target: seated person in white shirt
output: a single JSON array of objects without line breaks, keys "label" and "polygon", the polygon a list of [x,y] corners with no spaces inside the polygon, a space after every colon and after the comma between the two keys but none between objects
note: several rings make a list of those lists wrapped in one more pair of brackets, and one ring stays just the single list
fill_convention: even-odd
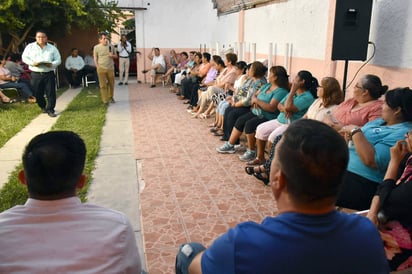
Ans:
[{"label": "seated person in white shirt", "polygon": [[92,204],[82,203],[76,195],[78,190],[86,184],[86,178],[83,172],[86,154],[86,148],[84,142],[76,133],[68,131],[50,131],[33,138],[26,147],[22,157],[24,170],[18,174],[19,180],[28,187],[29,198],[24,205],[19,205],[0,213],[0,273],[141,273],[141,262],[137,247],[133,229],[127,218],[123,213]]},{"label": "seated person in white shirt", "polygon": [[66,77],[68,81],[72,88],[79,88],[81,85],[81,83],[83,75],[83,69],[85,65],[83,58],[77,54],[79,53],[77,48],[73,48],[71,51],[71,55],[67,57],[66,61],[65,62],[65,69]]},{"label": "seated person in white shirt", "polygon": [[152,64],[149,70],[144,70],[141,72],[146,73],[149,71],[152,73],[150,73],[151,79],[151,88],[155,87],[156,83],[156,74],[159,73],[165,73],[166,71],[166,62],[164,56],[160,53],[160,49],[158,48],[153,48],[151,52],[149,53],[148,57],[152,62]]}]

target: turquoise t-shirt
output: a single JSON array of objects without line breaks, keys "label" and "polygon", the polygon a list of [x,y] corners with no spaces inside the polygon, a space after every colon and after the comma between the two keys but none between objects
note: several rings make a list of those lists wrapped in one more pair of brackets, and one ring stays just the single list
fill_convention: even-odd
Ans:
[{"label": "turquoise t-shirt", "polygon": [[[260,90],[260,92],[257,97],[258,99],[267,103],[269,103],[273,99],[277,100],[279,102],[288,94],[288,90],[279,87],[269,93],[265,93],[270,89],[272,83],[266,83]],[[262,111],[261,115],[263,115],[266,119],[270,120],[274,119],[278,116],[279,112],[277,109],[273,112],[269,112],[262,109]]]},{"label": "turquoise t-shirt", "polygon": [[[308,91],[306,91],[299,95],[295,94],[293,100],[293,104],[297,107],[298,111],[292,114],[293,115],[289,118],[290,122],[302,118],[305,114],[310,106],[313,102],[315,100],[310,91],[306,90]],[[277,118],[278,122],[282,123],[283,124],[288,124],[289,121],[286,117],[284,112],[281,112],[278,116]],[[284,105],[287,99],[290,94],[287,94],[280,103]]]},{"label": "turquoise t-shirt", "polygon": [[368,141],[374,148],[375,154],[376,170],[365,165],[360,158],[353,144],[349,146],[349,161],[347,170],[376,183],[381,183],[382,181],[390,160],[390,147],[394,146],[398,140],[403,140],[405,133],[412,129],[412,122],[405,122],[387,126],[382,117],[365,124],[362,128],[362,133]]}]

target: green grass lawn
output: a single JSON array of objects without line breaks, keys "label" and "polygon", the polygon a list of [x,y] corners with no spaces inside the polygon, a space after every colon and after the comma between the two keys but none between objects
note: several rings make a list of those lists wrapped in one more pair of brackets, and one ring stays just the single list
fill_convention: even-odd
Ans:
[{"label": "green grass lawn", "polygon": [[[85,142],[87,149],[85,173],[88,178],[87,186],[79,192],[79,197],[86,202],[86,196],[94,166],[94,161],[99,150],[102,130],[105,121],[105,117],[107,108],[101,102],[98,89],[97,88],[83,88],[82,92],[70,103],[66,110],[59,115],[55,124],[51,130],[70,130],[75,132],[81,136]],[[34,118],[39,114],[39,110],[36,104],[18,106],[18,104],[12,104],[0,109],[0,121],[2,131],[3,129],[3,114],[8,115],[9,123],[13,124],[13,130],[5,130],[5,133],[1,132],[0,145],[2,146]],[[1,212],[15,205],[24,203],[28,197],[26,189],[19,182],[16,175],[21,168],[21,164],[12,174],[7,182],[0,191],[0,212]],[[16,120],[24,120],[20,122],[16,122]],[[25,108],[29,110],[22,110]]]},{"label": "green grass lawn", "polygon": [[[41,113],[40,108],[36,105],[38,104],[19,103],[20,102],[12,104],[0,104],[0,147],[2,147],[6,142],[20,131],[27,125],[31,122],[31,120],[37,116]],[[7,90],[3,92],[11,98],[15,98],[16,94],[11,91]],[[61,95],[67,88],[63,89],[58,89],[57,96]]]}]

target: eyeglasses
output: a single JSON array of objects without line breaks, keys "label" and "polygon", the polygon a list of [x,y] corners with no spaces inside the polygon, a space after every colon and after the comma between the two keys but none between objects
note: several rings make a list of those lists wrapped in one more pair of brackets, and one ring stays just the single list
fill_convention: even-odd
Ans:
[{"label": "eyeglasses", "polygon": [[410,131],[406,132],[405,137],[408,138],[412,135],[412,130],[408,130]]}]

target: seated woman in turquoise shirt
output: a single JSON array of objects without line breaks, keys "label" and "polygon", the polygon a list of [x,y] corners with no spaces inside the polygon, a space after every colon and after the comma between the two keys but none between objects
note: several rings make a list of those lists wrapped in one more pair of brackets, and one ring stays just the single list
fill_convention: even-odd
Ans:
[{"label": "seated woman in turquoise shirt", "polygon": [[350,158],[346,175],[340,191],[336,205],[342,207],[359,210],[363,210],[368,209],[378,186],[382,181],[390,159],[390,148],[408,132],[412,127],[412,91],[408,88],[399,88],[388,91],[385,95],[385,101],[382,107],[382,118],[377,119],[367,123],[361,129],[354,125],[348,125],[342,128],[349,145]]},{"label": "seated woman in turquoise shirt", "polygon": [[242,115],[237,118],[230,134],[229,140],[224,145],[216,150],[220,153],[228,153],[235,152],[234,146],[238,141],[244,130],[248,140],[248,147],[244,155],[238,157],[243,161],[248,161],[255,158],[255,153],[254,149],[255,143],[254,134],[257,126],[262,123],[276,118],[279,113],[277,109],[278,104],[288,93],[289,85],[287,72],[285,68],[281,66],[274,66],[270,68],[269,79],[269,83],[264,85],[252,96],[251,101],[252,106],[251,110]]},{"label": "seated woman in turquoise shirt", "polygon": [[294,78],[290,92],[286,95],[278,105],[279,114],[276,119],[270,120],[261,124],[257,127],[255,136],[256,140],[256,158],[246,163],[249,165],[258,165],[266,163],[264,154],[267,140],[268,141],[273,144],[274,139],[285,131],[290,122],[302,118],[315,99],[317,89],[319,85],[317,79],[308,71],[303,70],[298,72],[295,78]]}]

